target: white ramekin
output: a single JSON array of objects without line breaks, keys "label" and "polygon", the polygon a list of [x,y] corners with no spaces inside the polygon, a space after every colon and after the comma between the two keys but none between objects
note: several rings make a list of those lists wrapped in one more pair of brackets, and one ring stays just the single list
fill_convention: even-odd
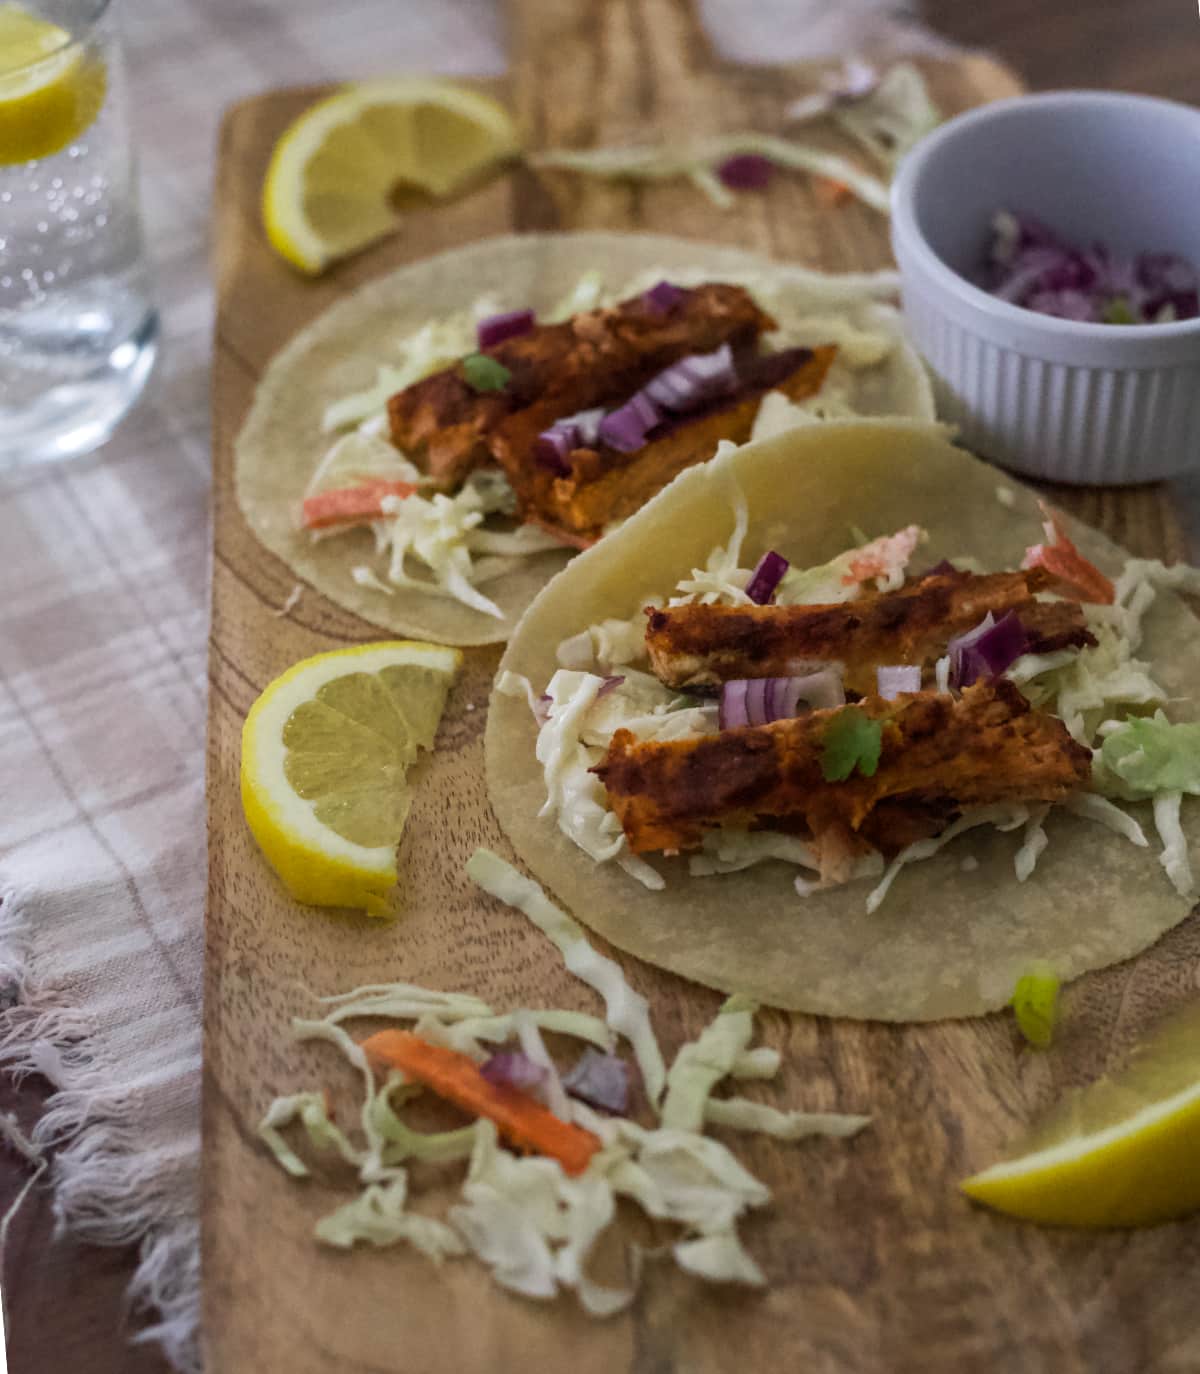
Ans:
[{"label": "white ramekin", "polygon": [[1200,464],[1200,318],[1155,325],[1120,326],[1066,321],[1023,309],[988,294],[969,280],[983,264],[991,216],[998,208],[1032,214],[1079,244],[1101,242],[1120,253],[1175,251],[1200,266],[1200,110],[1150,97],[1083,91],[1026,96],[989,104],[953,119],[918,144],[902,163],[892,189],[892,245],[901,273],[904,314],[911,337],[931,368],[942,417],[958,425],[964,445],[1017,472],[1073,483],[1129,484],[1164,478]]}]

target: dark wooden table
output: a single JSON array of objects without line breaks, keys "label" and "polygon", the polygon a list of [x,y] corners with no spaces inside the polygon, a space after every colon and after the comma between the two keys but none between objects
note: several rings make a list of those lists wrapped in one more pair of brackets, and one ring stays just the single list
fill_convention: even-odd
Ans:
[{"label": "dark wooden table", "polygon": [[[923,11],[931,26],[957,42],[991,50],[1009,62],[1034,89],[1086,86],[1144,92],[1194,103],[1200,102],[1200,19],[1189,0],[1141,0],[1135,8],[1121,0],[991,0],[972,6],[957,0],[926,0]],[[167,1374],[168,1366],[154,1347],[129,1345],[124,1293],[136,1261],[136,1250],[104,1250],[53,1237],[54,1219],[48,1193],[39,1190],[31,1196],[10,1232],[2,1282],[10,1319],[8,1358],[12,1374],[57,1374],[68,1369],[83,1374]],[[0,1081],[0,1111],[13,1110],[27,1124],[34,1120],[46,1086],[30,1079],[19,1089]],[[10,1204],[25,1179],[23,1163],[0,1150],[0,1212]]]}]

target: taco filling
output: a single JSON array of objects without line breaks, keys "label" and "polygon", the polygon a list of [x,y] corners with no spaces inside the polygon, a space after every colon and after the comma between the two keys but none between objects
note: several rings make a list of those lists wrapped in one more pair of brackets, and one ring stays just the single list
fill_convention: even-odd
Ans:
[{"label": "taco filling", "polygon": [[[326,412],[327,429],[355,428],[336,440],[310,480],[301,509],[301,524],[315,539],[370,528],[384,562],[356,564],[351,574],[359,586],[389,595],[398,587],[442,594],[488,616],[505,617],[485,588],[524,558],[560,548],[587,548],[635,512],[685,468],[710,459],[722,443],[745,444],[766,424],[775,431],[829,414],[847,413],[846,372],[876,366],[891,344],[842,320],[780,321],[745,284],[709,280],[690,286],[661,279],[619,300],[608,296],[591,273],[542,321],[529,309],[489,315],[493,302],[481,300],[467,316],[428,325],[411,340],[404,368],[381,368],[377,387],[336,401]],[[824,327],[842,339],[813,339]],[[803,409],[820,396],[826,410]]]},{"label": "taco filling", "polygon": [[[793,570],[778,552],[767,549],[753,569],[738,567],[747,519],[739,494],[733,538],[636,621],[597,624],[558,645],[559,669],[532,704],[540,723],[536,752],[547,784],[544,813],[596,861],[614,860],[652,890],[664,881],[643,856],[686,856],[693,878],[733,872],[769,859],[789,861],[815,875],[795,881],[800,896],[865,877],[880,879],[865,897],[869,912],[882,902],[900,865],[935,854],[941,842],[981,823],[1026,832],[1015,859],[1020,880],[1028,878],[1046,841],[1043,824],[1050,807],[1069,806],[1144,844],[1141,828],[1102,794],[1122,795],[1093,740],[1146,727],[1141,718],[1121,719],[1131,673],[1145,675],[1134,659],[1145,581],[1113,583],[1081,555],[1048,509],[1045,542],[1030,545],[1019,569],[977,572],[966,558],[909,575],[908,565],[925,534],[915,525],[868,542],[815,569]],[[1123,666],[1110,686],[1092,694],[1086,714],[1073,705],[1071,679],[1115,648]],[[1177,850],[1177,797],[1160,827],[1169,877],[1182,894],[1192,892],[1190,868],[1169,861]],[[1148,701],[1166,697],[1147,677]],[[509,674],[500,690],[521,687]]]}]

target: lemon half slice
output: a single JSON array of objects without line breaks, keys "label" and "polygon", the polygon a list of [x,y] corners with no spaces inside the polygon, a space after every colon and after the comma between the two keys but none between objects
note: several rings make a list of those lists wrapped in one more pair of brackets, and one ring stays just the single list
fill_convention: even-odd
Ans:
[{"label": "lemon half slice", "polygon": [[307,273],[319,273],[325,266],[394,230],[402,218],[395,201],[398,191],[414,188],[435,196],[447,196],[488,168],[518,153],[520,144],[513,120],[500,104],[477,91],[435,79],[397,78],[351,84],[310,108],[288,127],[277,143],[264,182],[262,214],[270,243],[286,260]]},{"label": "lemon half slice", "polygon": [[64,148],[91,124],[103,103],[106,86],[105,65],[73,42],[67,30],[29,13],[14,3],[0,4],[0,165],[9,165],[47,156]]},{"label": "lemon half slice", "polygon": [[1200,1028],[1200,1006],[1168,1022],[1137,1049],[1124,1070],[1069,1096],[1020,1143],[1012,1157],[966,1180],[961,1186],[968,1195],[1003,1212],[1035,1222],[1083,1227],[1136,1226],[1172,1219],[1200,1207]]},{"label": "lemon half slice", "polygon": [[262,851],[295,899],[306,904],[357,907],[376,915],[386,913],[385,894],[397,882],[396,851],[412,796],[405,776],[419,749],[431,748],[461,653],[446,647],[410,640],[360,646],[307,658],[273,681],[252,706],[242,730],[241,795],[247,822]]}]

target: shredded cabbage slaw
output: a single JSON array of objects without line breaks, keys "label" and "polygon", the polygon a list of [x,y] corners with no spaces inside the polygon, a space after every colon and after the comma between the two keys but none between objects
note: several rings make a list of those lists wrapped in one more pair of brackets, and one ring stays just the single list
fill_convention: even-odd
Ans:
[{"label": "shredded cabbage slaw", "polygon": [[[328,1157],[334,1170],[353,1170],[359,1184],[354,1196],[316,1223],[315,1238],[332,1247],[409,1245],[436,1264],[473,1253],[499,1285],[528,1298],[546,1300],[571,1289],[586,1312],[600,1319],[625,1309],[637,1295],[642,1254],[628,1245],[622,1285],[600,1284],[589,1272],[589,1258],[615,1220],[618,1198],[629,1199],[650,1216],[678,1228],[670,1252],[680,1268],[708,1281],[763,1286],[767,1277],[742,1245],[737,1228],[743,1214],[770,1202],[770,1193],[724,1144],[703,1134],[707,1124],[794,1141],[814,1136],[851,1137],[869,1123],[868,1116],[787,1111],[740,1096],[713,1096],[726,1080],[774,1078],[781,1058],[773,1047],[751,1045],[756,1007],[746,999],[730,998],[711,1025],[666,1067],[645,999],[631,989],[619,966],[596,951],[572,918],[548,900],[542,889],[489,851],[479,849],[468,863],[468,873],[485,891],[524,914],[558,947],[567,968],[604,1000],[605,1020],[578,1011],[521,1009],[499,1016],[477,998],[404,984],[380,984],[326,999],[323,1018],[292,1023],[298,1037],[328,1039],[363,1077],[365,1095],[355,1139],[334,1123],[325,1092],[307,1090],[274,1100],[259,1126],[259,1136],[283,1169],[299,1181],[310,1176],[309,1166],[284,1133],[302,1130],[307,1154]],[[483,1061],[485,1045],[537,1026],[611,1048],[618,1036],[630,1045],[642,1077],[652,1125],[621,1115],[604,1116],[577,1100],[561,1099],[554,1109],[598,1136],[601,1146],[582,1173],[569,1177],[556,1159],[518,1155],[501,1145],[494,1122],[483,1117],[454,1130],[423,1134],[405,1123],[398,1109],[422,1090],[393,1071],[381,1086],[342,1022],[366,1018],[414,1022],[417,1035]],[[442,1218],[412,1209],[410,1199],[428,1164],[467,1161],[460,1199]]]}]

